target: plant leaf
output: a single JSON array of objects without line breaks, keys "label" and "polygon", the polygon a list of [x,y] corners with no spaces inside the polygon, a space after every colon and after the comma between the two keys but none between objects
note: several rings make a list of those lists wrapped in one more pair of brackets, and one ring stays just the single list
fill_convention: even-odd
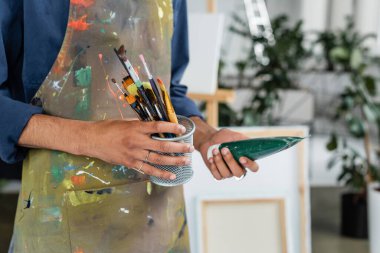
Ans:
[{"label": "plant leaf", "polygon": [[330,151],[336,150],[338,145],[337,137],[335,133],[333,133],[330,138],[329,142],[327,143],[326,148]]},{"label": "plant leaf", "polygon": [[350,64],[351,68],[353,69],[357,69],[361,66],[363,61],[363,57],[362,53],[360,49],[354,49],[351,55]]},{"label": "plant leaf", "polygon": [[341,159],[342,158],[338,155],[330,159],[327,165],[327,167],[330,171]]},{"label": "plant leaf", "polygon": [[364,79],[364,83],[366,88],[370,95],[374,96],[375,94],[376,96],[376,83],[375,79],[371,76],[365,76]]},{"label": "plant leaf", "polygon": [[352,135],[358,138],[360,138],[364,136],[364,126],[362,122],[359,118],[355,117],[352,117],[349,121],[348,119],[349,130]]},{"label": "plant leaf", "polygon": [[378,117],[374,111],[366,104],[363,106],[363,110],[366,117],[370,122],[375,122]]},{"label": "plant leaf", "polygon": [[348,60],[349,58],[349,53],[347,49],[342,47],[334,47],[330,52],[331,59],[332,58],[336,60],[342,60],[340,59]]}]

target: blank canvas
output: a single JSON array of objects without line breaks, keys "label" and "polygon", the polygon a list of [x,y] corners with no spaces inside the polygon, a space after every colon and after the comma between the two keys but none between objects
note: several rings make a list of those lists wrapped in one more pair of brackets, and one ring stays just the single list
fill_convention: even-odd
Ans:
[{"label": "blank canvas", "polygon": [[246,253],[262,252],[269,253],[286,253],[285,218],[283,203],[281,200],[264,200],[219,201],[207,201],[203,203],[202,213],[203,219],[203,244],[204,253],[229,253],[233,252]]},{"label": "blank canvas", "polygon": [[189,16],[189,35],[190,57],[190,61],[183,78],[181,82],[188,86],[189,92],[201,94],[215,94],[217,87],[217,80],[220,56],[221,52],[223,29],[223,21],[224,19],[222,14],[215,14],[191,13]]}]

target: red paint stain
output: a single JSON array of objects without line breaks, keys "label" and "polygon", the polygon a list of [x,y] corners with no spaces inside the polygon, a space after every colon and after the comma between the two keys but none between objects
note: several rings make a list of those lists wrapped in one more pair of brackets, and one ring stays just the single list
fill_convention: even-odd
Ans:
[{"label": "red paint stain", "polygon": [[74,6],[75,5],[81,6],[87,8],[94,4],[94,0],[71,0],[71,2]]},{"label": "red paint stain", "polygon": [[86,177],[83,175],[79,175],[81,176],[72,176],[71,179],[72,183],[76,186],[79,186],[85,184],[86,180]]},{"label": "red paint stain", "polygon": [[76,253],[84,253],[84,250],[80,248],[78,248],[73,252]]},{"label": "red paint stain", "polygon": [[52,72],[57,75],[62,74],[63,70],[62,72],[62,65],[61,67],[62,62],[61,61],[57,61],[56,65],[55,63],[52,69]]},{"label": "red paint stain", "polygon": [[70,27],[74,29],[75,30],[79,31],[83,31],[88,30],[91,24],[86,22],[87,16],[88,15],[85,15],[83,16],[77,20],[70,21],[68,25],[68,27]]}]

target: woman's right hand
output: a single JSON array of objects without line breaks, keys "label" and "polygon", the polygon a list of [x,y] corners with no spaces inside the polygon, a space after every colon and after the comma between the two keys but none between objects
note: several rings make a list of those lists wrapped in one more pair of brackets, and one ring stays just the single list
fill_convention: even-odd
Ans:
[{"label": "woman's right hand", "polygon": [[168,156],[156,153],[158,152],[165,153],[190,153],[194,151],[194,147],[188,144],[172,142],[158,141],[151,138],[151,135],[157,133],[165,133],[184,134],[186,130],[182,125],[166,122],[150,122],[134,121],[112,120],[95,122],[90,123],[85,135],[86,142],[81,144],[78,153],[88,156],[100,159],[111,164],[120,165],[140,170],[145,174],[167,179],[175,180],[175,175],[169,172],[164,171],[154,167],[147,163],[162,165],[173,165],[178,166],[191,164],[189,158],[184,156]]}]

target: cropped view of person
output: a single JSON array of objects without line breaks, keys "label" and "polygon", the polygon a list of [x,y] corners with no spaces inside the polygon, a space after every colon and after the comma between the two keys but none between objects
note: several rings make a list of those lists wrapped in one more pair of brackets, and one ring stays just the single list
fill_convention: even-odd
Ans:
[{"label": "cropped view of person", "polygon": [[[217,130],[206,123],[193,101],[186,97],[187,88],[180,83],[189,60],[188,43],[187,10],[185,0],[113,0],[11,1],[1,0],[0,5],[0,91],[0,108],[2,115],[0,122],[0,159],[7,163],[14,163],[24,160],[22,182],[10,252],[190,252],[182,186],[168,187],[153,185],[149,182],[149,176],[175,181],[177,175],[161,169],[156,166],[185,166],[191,163],[189,156],[173,156],[167,154],[200,152],[210,172],[216,180],[245,176],[248,170],[256,172],[259,165],[245,156],[236,160],[228,149],[214,149],[212,159],[207,157],[208,150],[213,144],[248,139],[244,135],[227,129]],[[119,96],[119,92],[111,82],[112,77],[121,80],[135,71],[144,80],[143,68],[125,71],[113,49],[125,46],[126,54],[133,64],[138,65],[138,56],[143,53],[153,73],[163,79],[169,91],[175,113],[191,119],[195,124],[194,143],[156,140],[153,135],[163,136],[170,134],[180,136],[186,133],[186,128],[177,122],[161,120],[148,121],[138,120],[136,115]]]}]

